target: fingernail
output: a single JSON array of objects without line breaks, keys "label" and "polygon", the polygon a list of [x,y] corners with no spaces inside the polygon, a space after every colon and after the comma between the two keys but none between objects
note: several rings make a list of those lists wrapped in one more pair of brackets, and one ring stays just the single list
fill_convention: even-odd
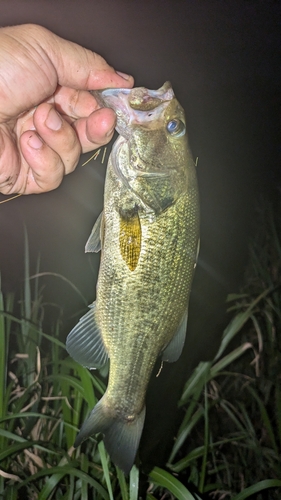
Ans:
[{"label": "fingernail", "polygon": [[130,75],[124,73],[119,71],[116,71],[117,74],[123,78],[123,79],[128,80],[130,79]]},{"label": "fingernail", "polygon": [[36,149],[40,149],[42,147],[43,143],[39,136],[38,135],[34,133],[35,134],[31,135],[28,141],[28,145],[29,144],[31,148]]},{"label": "fingernail", "polygon": [[62,125],[62,120],[60,115],[52,108],[51,110],[50,110],[45,122],[46,126],[50,129],[56,131],[60,129]]}]

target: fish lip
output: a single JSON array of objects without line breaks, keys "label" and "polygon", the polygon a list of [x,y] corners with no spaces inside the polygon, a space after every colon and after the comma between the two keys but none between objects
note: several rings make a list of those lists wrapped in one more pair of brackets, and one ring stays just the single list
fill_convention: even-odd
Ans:
[{"label": "fish lip", "polygon": [[100,93],[98,94],[104,97],[113,96],[118,96],[119,93],[122,93],[126,95],[130,93],[132,89],[124,88],[109,88],[99,91],[96,92]]},{"label": "fish lip", "polygon": [[143,90],[147,95],[153,98],[158,98],[164,101],[170,100],[174,97],[174,93],[170,82],[167,81],[157,90],[148,89],[144,87],[135,87],[131,89],[125,88],[110,88],[99,91],[97,91],[102,97],[107,98],[105,97],[117,96],[122,93],[126,95],[133,94],[137,91]]},{"label": "fish lip", "polygon": [[[135,109],[142,113],[147,113],[148,109],[143,109],[131,105],[134,98],[139,98],[141,102],[139,105],[140,107],[147,98],[152,100],[159,101],[159,103],[154,105],[154,109],[164,103],[171,101],[174,97],[174,93],[170,82],[167,81],[157,90],[148,89],[144,87],[135,87],[131,89],[125,88],[110,88],[99,90],[92,90],[90,92],[95,98],[98,103],[101,107],[111,107],[118,115],[118,108],[123,105],[123,112],[127,113],[125,108],[131,112]],[[114,100],[117,99],[118,103]]]}]

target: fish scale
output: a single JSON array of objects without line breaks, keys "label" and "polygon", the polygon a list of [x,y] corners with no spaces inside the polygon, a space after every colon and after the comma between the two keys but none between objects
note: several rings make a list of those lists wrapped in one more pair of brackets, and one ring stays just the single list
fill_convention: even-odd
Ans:
[{"label": "fish scale", "polygon": [[105,185],[103,214],[96,223],[86,246],[86,251],[102,251],[97,287],[96,302],[67,337],[67,348],[72,357],[84,366],[91,368],[100,367],[109,357],[110,363],[109,378],[106,392],[83,425],[74,445],[79,445],[88,437],[99,432],[103,432],[105,445],[113,461],[127,473],[133,465],[142,431],[145,415],[145,397],[148,383],[157,358],[161,356],[164,361],[176,361],[181,353],[185,339],[188,303],[198,248],[199,218],[198,195],[195,167],[189,151],[185,127],[184,112],[174,95],[170,84],[166,83],[157,92],[145,89],[108,89],[95,95],[102,105],[111,106],[117,113],[117,130],[120,136],[114,145],[108,163]]}]

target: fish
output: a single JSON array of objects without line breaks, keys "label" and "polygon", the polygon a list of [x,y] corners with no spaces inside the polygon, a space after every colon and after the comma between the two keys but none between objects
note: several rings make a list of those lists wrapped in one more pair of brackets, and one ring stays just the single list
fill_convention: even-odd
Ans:
[{"label": "fish", "polygon": [[199,201],[196,170],[188,144],[184,111],[176,98],[170,82],[166,82],[160,89],[154,90],[138,87],[132,89],[116,88],[93,92],[100,105],[112,108],[116,113],[118,138],[114,144],[108,162],[104,191],[104,208],[94,226],[85,248],[86,252],[102,252],[96,290],[96,300],[67,337],[66,349],[75,361],[90,369],[101,368],[109,361],[109,375],[107,389],[84,423],[74,443],[75,447],[94,434],[102,432],[105,446],[113,462],[127,474],[134,464],[145,420],[145,398],[148,384],[157,359],[169,362],[177,361],[182,351],[186,334],[189,298],[199,246]]}]

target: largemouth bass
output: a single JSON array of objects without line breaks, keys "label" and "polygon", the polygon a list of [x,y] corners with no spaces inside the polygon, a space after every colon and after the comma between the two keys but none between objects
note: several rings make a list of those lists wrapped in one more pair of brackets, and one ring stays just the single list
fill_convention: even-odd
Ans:
[{"label": "largemouth bass", "polygon": [[169,362],[176,361],[181,353],[185,339],[189,296],[197,256],[199,223],[198,195],[195,168],[188,146],[184,111],[176,99],[170,83],[166,82],[159,90],[155,91],[144,88],[124,89],[108,89],[94,94],[103,105],[113,108],[117,115],[117,130],[120,135],[114,145],[109,159],[105,184],[103,212],[97,221],[86,245],[86,251],[93,252],[102,251],[97,287],[96,300],[68,336],[66,345],[69,353],[77,362],[90,369],[102,367],[110,359],[108,387],[103,397],[96,405],[83,425],[73,446],[78,446],[91,435],[99,432],[103,433],[105,446],[115,464],[128,474],[134,462],[142,431],[145,417],[145,396],[150,376],[158,356]]}]

